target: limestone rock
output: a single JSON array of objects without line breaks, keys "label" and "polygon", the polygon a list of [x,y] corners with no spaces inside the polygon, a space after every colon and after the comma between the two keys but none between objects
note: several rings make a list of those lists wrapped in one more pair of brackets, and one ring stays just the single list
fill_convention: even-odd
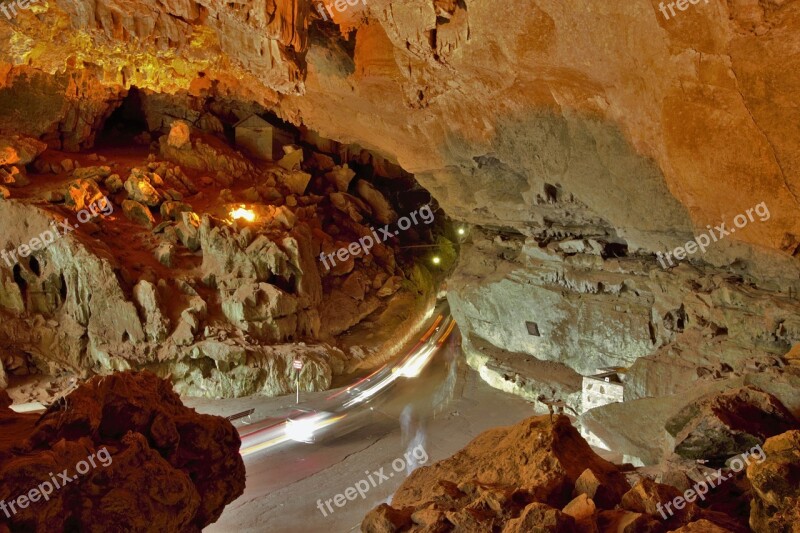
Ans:
[{"label": "limestone rock", "polygon": [[178,237],[183,245],[191,251],[197,251],[201,246],[199,234],[200,220],[197,214],[192,212],[180,212],[181,220],[175,228]]},{"label": "limestone rock", "polygon": [[141,280],[133,287],[133,294],[136,304],[145,318],[144,330],[149,341],[158,342],[160,343],[167,339],[169,328],[169,320],[162,311],[160,304],[160,298],[157,287],[153,284],[146,280]]},{"label": "limestone rock", "polygon": [[88,180],[101,181],[110,176],[112,172],[110,166],[90,166],[86,167],[76,168],[73,172],[72,177],[76,180]]},{"label": "limestone rock", "polygon": [[289,189],[294,194],[299,195],[303,195],[312,177],[311,174],[300,171],[294,171],[281,175],[280,182]]},{"label": "limestone rock", "polygon": [[123,212],[126,217],[136,223],[151,229],[155,223],[155,220],[152,214],[148,208],[140,203],[132,200],[124,200],[122,204]]},{"label": "limestone rock", "polygon": [[682,496],[678,490],[670,486],[656,483],[645,477],[622,497],[621,507],[629,511],[646,515],[658,520],[664,520],[664,514],[668,517],[665,521],[668,529],[673,529],[687,523],[700,518],[701,512],[700,508],[693,502],[685,502],[685,506],[681,509],[670,507],[674,514],[670,514],[667,510],[661,511],[667,504],[671,504],[675,499]]},{"label": "limestone rock", "polygon": [[285,340],[294,333],[296,326],[297,301],[295,297],[267,283],[245,284],[238,288],[230,297],[223,301],[222,308],[225,315],[233,324],[257,338],[275,342]]},{"label": "limestone rock", "polygon": [[762,447],[766,455],[766,460],[762,462],[752,462],[747,469],[747,476],[753,488],[753,499],[751,505],[750,526],[756,533],[769,533],[777,531],[796,531],[800,518],[800,431],[794,430],[769,438]]},{"label": "limestone rock", "polygon": [[574,496],[586,495],[589,498],[601,508],[608,509],[613,509],[619,502],[622,495],[618,492],[617,487],[605,485],[596,476],[591,469],[586,469],[575,481]]},{"label": "limestone rock", "polygon": [[120,191],[125,187],[119,175],[117,174],[112,174],[106,178],[104,182],[104,186],[113,194]]},{"label": "limestone rock", "polygon": [[324,175],[325,177],[336,186],[338,191],[343,192],[347,191],[352,180],[356,175],[354,171],[350,169],[348,165],[344,164],[345,165],[333,167],[335,168]]},{"label": "limestone rock", "polygon": [[8,384],[8,377],[6,373],[2,359],[0,357],[0,391],[1,391],[7,388]]},{"label": "limestone rock", "polygon": [[62,203],[65,201],[65,197],[63,193],[56,191],[49,191],[45,196],[48,202],[53,203]]},{"label": "limestone rock", "polygon": [[180,218],[180,214],[184,212],[192,212],[192,207],[189,205],[179,201],[166,201],[161,204],[160,211],[162,217],[166,220],[172,220],[176,221]]},{"label": "limestone rock", "polygon": [[568,503],[562,510],[563,513],[572,517],[575,521],[576,529],[583,533],[598,533],[595,515],[597,508],[593,501],[585,494],[581,494]]},{"label": "limestone rock", "polygon": [[368,514],[361,524],[361,531],[364,533],[391,533],[408,530],[412,525],[411,512],[402,510],[397,510],[389,505],[384,503]]},{"label": "limestone rock", "polygon": [[172,123],[168,137],[167,142],[170,146],[175,148],[180,149],[190,143],[190,127],[184,120],[177,120]]},{"label": "limestone rock", "polygon": [[381,192],[376,189],[372,184],[364,180],[359,180],[356,187],[359,195],[363,199],[370,205],[374,218],[382,224],[392,224],[397,221],[398,215],[394,210]]},{"label": "limestone rock", "polygon": [[396,293],[401,287],[403,280],[402,276],[392,276],[383,284],[377,292],[377,296],[382,298],[390,296]]},{"label": "limestone rock", "polygon": [[357,223],[361,223],[364,219],[364,215],[367,215],[371,214],[371,209],[361,200],[349,194],[341,192],[330,193],[330,197],[332,205],[344,213],[348,214],[351,219]]},{"label": "limestone rock", "polygon": [[10,166],[0,167],[0,183],[12,187],[23,187],[30,184],[30,179],[28,178],[24,167]]},{"label": "limestone rock", "polygon": [[131,172],[129,177],[123,186],[128,194],[129,199],[151,207],[155,207],[159,205],[163,202],[163,197],[155,188],[152,183],[152,178],[143,171],[135,168]]},{"label": "limestone rock", "polygon": [[676,415],[667,421],[666,428],[675,438],[675,452],[684,457],[691,459],[703,459],[715,461],[724,461],[735,455],[747,452],[751,448],[762,443],[769,437],[794,429],[800,428],[800,424],[779,400],[770,394],[750,386],[706,396],[689,405]]},{"label": "limestone rock", "polygon": [[169,384],[148,373],[122,373],[92,379],[70,394],[65,402],[52,407],[40,418],[13,413],[0,401],[0,417],[5,428],[17,424],[13,439],[14,449],[0,447],[0,473],[3,479],[3,497],[28,493],[32,479],[49,480],[49,473],[67,468],[74,472],[75,464],[91,455],[97,456],[96,466],[56,491],[48,501],[41,501],[12,516],[9,523],[12,530],[32,527],[38,530],[56,531],[66,528],[116,530],[129,530],[198,531],[217,519],[226,505],[244,492],[245,470],[239,451],[240,442],[236,429],[224,418],[198,414],[183,406]]},{"label": "limestone rock", "polygon": [[173,266],[175,248],[173,244],[169,242],[162,242],[156,249],[154,253],[155,256],[158,261],[165,266],[169,267]]},{"label": "limestone rock", "polygon": [[[285,156],[278,161],[277,164],[284,169],[290,171],[298,170],[304,158],[303,150],[300,147],[287,152]],[[284,151],[286,151],[286,147],[284,147]]]},{"label": "limestone rock", "polygon": [[576,527],[574,518],[558,510],[541,503],[534,502],[527,506],[523,511],[520,517],[508,521],[502,531],[504,533],[524,533],[535,531],[554,533],[571,533],[575,531]]},{"label": "limestone rock", "polygon": [[71,208],[76,212],[87,208],[91,205],[105,198],[105,196],[99,188],[93,178],[79,178],[69,184],[65,198],[65,205]]},{"label": "limestone rock", "polygon": [[[166,159],[184,167],[215,174],[219,172],[229,176],[235,176],[243,178],[255,171],[252,163],[217,138],[203,134],[192,137],[191,142],[184,144],[181,148],[177,148],[169,143],[167,135],[159,138],[161,155]],[[180,175],[175,176],[189,188],[189,180]]]},{"label": "limestone rock", "polygon": [[[465,531],[533,531],[532,527],[543,527],[542,531],[574,531],[575,518],[551,506],[565,507],[570,501],[575,482],[587,468],[618,497],[630,488],[615,466],[596,456],[564,416],[552,418],[545,416],[529,418],[509,427],[492,429],[481,434],[466,447],[450,458],[414,470],[393,497],[391,507],[397,512],[420,511],[434,505],[438,508],[449,510],[447,517],[452,524],[453,519],[463,521]],[[380,516],[387,516],[389,509],[385,508],[372,510],[363,523],[383,523]],[[469,509],[481,508],[481,513],[469,518]]]},{"label": "limestone rock", "polygon": [[14,165],[23,166],[30,164],[42,153],[46,150],[47,145],[37,139],[21,135],[0,135],[0,166]]},{"label": "limestone rock", "polygon": [[0,200],[6,200],[11,197],[11,193],[9,189],[7,187],[0,185]]}]

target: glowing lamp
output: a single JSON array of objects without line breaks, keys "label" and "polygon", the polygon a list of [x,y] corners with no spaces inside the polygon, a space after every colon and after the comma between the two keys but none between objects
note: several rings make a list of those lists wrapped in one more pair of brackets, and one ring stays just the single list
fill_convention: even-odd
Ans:
[{"label": "glowing lamp", "polygon": [[230,214],[232,220],[238,220],[242,219],[252,223],[255,220],[256,216],[255,212],[248,209],[247,210],[243,204],[242,206],[238,208],[231,211]]}]

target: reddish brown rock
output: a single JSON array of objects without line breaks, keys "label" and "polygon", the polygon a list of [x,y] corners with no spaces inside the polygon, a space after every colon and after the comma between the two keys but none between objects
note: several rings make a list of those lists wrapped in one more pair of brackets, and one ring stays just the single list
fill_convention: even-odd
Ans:
[{"label": "reddish brown rock", "polygon": [[[484,432],[453,457],[414,471],[395,494],[391,504],[394,509],[413,509],[417,517],[427,516],[428,525],[442,522],[442,515],[427,512],[423,515],[417,515],[420,511],[434,509],[443,513],[446,521],[460,531],[488,531],[506,527],[508,531],[530,531],[533,523],[543,531],[573,531],[576,518],[559,510],[571,502],[576,482],[587,469],[596,481],[609,501],[618,501],[629,486],[616,467],[596,455],[564,416],[552,418],[545,416],[529,418],[515,425]],[[386,513],[377,509],[367,516],[365,523],[377,520],[375,513]]]},{"label": "reddish brown rock", "polygon": [[749,386],[721,393],[708,395],[689,405],[668,421],[665,428],[676,438],[675,452],[686,458],[724,461],[733,456],[746,452],[769,437],[800,427],[797,420],[775,396]]},{"label": "reddish brown rock", "polygon": [[795,533],[800,530],[800,431],[795,430],[768,439],[763,447],[767,459],[761,463],[755,462],[750,464],[747,470],[747,476],[753,486],[753,499],[751,504],[750,527],[758,533],[789,532]]},{"label": "reddish brown rock", "polygon": [[[0,397],[0,426],[16,428],[13,439],[3,439],[0,449],[0,501],[13,501],[51,478],[49,473],[65,471],[74,480],[55,490],[46,502],[40,498],[15,514],[7,521],[11,530],[61,531],[66,528],[87,531],[199,531],[219,517],[224,507],[243,492],[245,481],[244,465],[239,452],[240,440],[234,427],[223,418],[199,414],[183,406],[169,383],[149,373],[126,372],[92,379],[51,408],[34,423],[35,415],[19,415],[9,410]],[[87,460],[86,469],[79,464]]]}]

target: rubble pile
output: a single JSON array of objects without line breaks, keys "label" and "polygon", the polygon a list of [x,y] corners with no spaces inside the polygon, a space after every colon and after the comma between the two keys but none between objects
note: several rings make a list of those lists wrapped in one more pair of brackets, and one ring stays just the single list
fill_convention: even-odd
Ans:
[{"label": "rubble pile", "polygon": [[[33,182],[16,198],[0,203],[0,222],[24,218],[27,225],[8,231],[1,244],[11,249],[56,221],[65,223],[69,235],[12,265],[0,265],[0,309],[9,317],[0,323],[0,340],[28,355],[32,366],[45,373],[104,373],[116,370],[148,368],[162,376],[171,376],[178,392],[223,397],[258,393],[273,395],[289,393],[295,388],[291,361],[299,356],[305,363],[300,379],[303,390],[319,390],[329,387],[334,376],[366,362],[350,360],[335,338],[383,307],[397,291],[405,291],[420,303],[433,288],[410,262],[401,266],[396,254],[400,239],[392,239],[331,268],[319,261],[320,254],[344,247],[371,231],[370,225],[397,220],[396,210],[379,190],[343,163],[308,146],[285,145],[277,162],[257,161],[181,120],[174,120],[166,133],[135,157],[91,154],[65,157],[23,137],[7,138],[6,161],[31,168]],[[109,208],[83,221],[81,211],[108,200]],[[413,243],[421,234],[411,231],[402,241]]]}]

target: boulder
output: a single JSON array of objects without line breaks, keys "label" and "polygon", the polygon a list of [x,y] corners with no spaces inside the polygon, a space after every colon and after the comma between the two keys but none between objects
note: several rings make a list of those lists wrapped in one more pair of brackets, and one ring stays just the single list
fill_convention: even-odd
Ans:
[{"label": "boulder", "polygon": [[113,174],[106,178],[104,182],[104,186],[108,189],[111,194],[116,193],[120,191],[124,188],[124,184],[121,178],[118,174]]},{"label": "boulder", "polygon": [[148,340],[154,342],[163,342],[167,337],[169,329],[169,320],[164,314],[160,305],[160,298],[157,287],[152,283],[146,280],[140,280],[133,288],[134,301],[144,319],[144,330]]},{"label": "boulder", "polygon": [[172,122],[167,140],[169,146],[179,149],[184,148],[188,143],[191,148],[190,140],[191,128],[184,120],[176,120]]},{"label": "boulder", "polygon": [[544,533],[573,533],[576,529],[575,519],[571,516],[549,506],[541,503],[534,502],[527,506],[519,517],[508,521],[502,531],[502,533],[527,533],[531,532]]},{"label": "boulder", "polygon": [[747,477],[752,486],[753,498],[751,503],[750,526],[756,533],[765,533],[797,531],[800,524],[800,431],[793,430],[770,438],[764,443],[763,448],[766,458],[763,462],[752,462],[747,469]]},{"label": "boulder", "polygon": [[335,192],[330,194],[330,198],[332,205],[342,212],[347,214],[355,223],[361,223],[364,219],[364,215],[372,215],[371,210],[368,205],[359,199],[349,194],[342,192]]},{"label": "boulder", "polygon": [[152,214],[148,208],[140,203],[132,200],[124,200],[122,204],[123,214],[130,220],[148,228],[152,228],[155,223],[155,220]]},{"label": "boulder", "polygon": [[[415,513],[434,505],[438,509],[446,509],[448,521],[461,520],[463,531],[575,531],[576,518],[559,510],[572,502],[576,482],[588,468],[600,484],[608,488],[611,501],[618,501],[630,487],[617,467],[596,455],[565,416],[541,416],[526,419],[512,426],[487,430],[450,458],[414,470],[393,496],[391,508],[406,513],[411,508]],[[388,508],[373,509],[366,520],[375,521],[387,514]],[[468,515],[479,508],[479,514]]]},{"label": "boulder", "polygon": [[293,171],[281,175],[280,182],[290,190],[294,194],[299,195],[303,195],[311,179],[312,175],[308,173],[300,171]]},{"label": "boulder", "polygon": [[776,397],[751,386],[747,386],[732,390],[708,395],[687,406],[668,420],[665,427],[675,438],[675,452],[683,457],[691,459],[704,459],[719,462],[723,462],[732,456],[746,452],[755,446],[762,443],[769,437],[800,427],[797,420]]},{"label": "boulder", "polygon": [[25,171],[24,167],[10,166],[0,167],[0,183],[13,187],[22,187],[27,186],[30,182]]},{"label": "boulder", "polygon": [[332,170],[325,174],[325,178],[336,186],[338,191],[343,192],[347,191],[352,180],[356,175],[354,171],[350,169],[348,165],[344,164],[343,166],[337,166]]},{"label": "boulder", "polygon": [[72,208],[75,212],[85,209],[99,201],[103,200],[105,196],[93,178],[80,178],[68,184],[65,199],[65,206]]},{"label": "boulder", "polygon": [[360,197],[369,204],[372,210],[373,216],[377,221],[383,224],[393,224],[398,218],[397,214],[381,192],[370,183],[362,179],[357,182],[356,189]]},{"label": "boulder", "polygon": [[365,517],[361,525],[361,531],[364,533],[394,533],[400,531],[407,531],[412,525],[411,512],[407,510],[397,510],[385,503],[379,506]]},{"label": "boulder", "polygon": [[47,144],[31,137],[19,135],[0,135],[0,166],[13,165],[25,166],[29,164],[47,149]]},{"label": "boulder", "polygon": [[160,205],[163,200],[162,195],[157,191],[153,185],[151,176],[137,168],[134,168],[125,183],[124,186],[129,198],[134,201],[153,207]]},{"label": "boulder", "polygon": [[90,179],[96,181],[101,181],[108,177],[112,174],[111,168],[108,166],[90,166],[88,167],[76,168],[73,172],[72,177],[77,180],[86,179]]},{"label": "boulder", "polygon": [[302,148],[293,149],[289,151],[287,151],[285,146],[284,148],[286,155],[277,162],[278,165],[286,170],[291,171],[299,169],[304,157]]},{"label": "boulder", "polygon": [[241,443],[235,428],[225,418],[199,414],[183,405],[169,382],[148,373],[126,372],[93,378],[53,406],[42,416],[15,414],[0,397],[0,421],[5,428],[13,428],[12,447],[0,446],[0,476],[3,480],[0,496],[7,501],[19,494],[27,494],[36,484],[32,480],[48,480],[51,472],[74,471],[76,464],[85,460],[88,470],[52,493],[50,498],[23,509],[5,521],[10,530],[53,531],[73,530],[90,531],[199,531],[218,519],[226,505],[244,492],[246,473],[239,449]]},{"label": "boulder", "polygon": [[177,221],[180,217],[181,213],[188,212],[192,212],[192,207],[185,203],[178,201],[166,201],[161,204],[160,211],[162,217],[166,220],[172,220]]}]

